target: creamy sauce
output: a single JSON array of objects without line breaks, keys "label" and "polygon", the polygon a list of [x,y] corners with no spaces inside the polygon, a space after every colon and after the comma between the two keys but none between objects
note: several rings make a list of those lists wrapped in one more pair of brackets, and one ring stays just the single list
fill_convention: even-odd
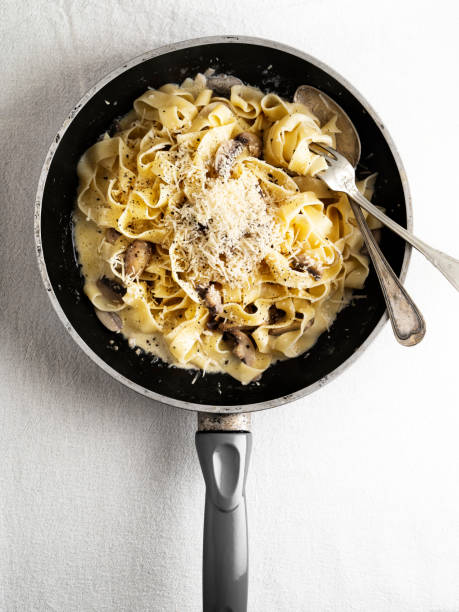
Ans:
[{"label": "creamy sauce", "polygon": [[[110,272],[107,264],[101,258],[99,254],[101,245],[104,239],[104,232],[92,221],[86,219],[82,212],[78,210],[74,214],[74,239],[79,261],[82,267],[82,273],[85,279],[84,291],[89,298],[99,278]],[[123,323],[121,334],[127,340],[132,348],[138,347],[168,363],[173,362],[173,358],[169,351],[160,333],[145,334],[135,329],[130,320],[133,309],[129,306],[117,311]],[[180,366],[186,369],[197,369],[189,366]]]}]

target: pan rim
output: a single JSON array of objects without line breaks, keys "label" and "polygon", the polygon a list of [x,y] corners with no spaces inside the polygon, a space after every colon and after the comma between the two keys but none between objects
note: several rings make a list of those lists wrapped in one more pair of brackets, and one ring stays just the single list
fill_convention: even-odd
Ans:
[{"label": "pan rim", "polygon": [[[379,116],[373,108],[354,86],[332,68],[314,57],[300,50],[276,41],[257,37],[234,35],[225,35],[194,38],[162,46],[137,56],[111,71],[90,88],[72,109],[62,124],[47,153],[39,178],[34,210],[34,229],[37,259],[42,279],[55,312],[72,338],[90,359],[116,380],[140,394],[166,405],[193,411],[216,413],[227,413],[254,412],[279,406],[303,398],[324,386],[340,375],[343,371],[358,359],[378,335],[387,321],[387,311],[384,312],[374,329],[358,349],[339,366],[313,384],[290,394],[261,402],[238,405],[228,405],[200,404],[178,400],[142,387],[121,374],[98,356],[80,336],[68,319],[55,293],[49,278],[43,252],[41,230],[41,213],[45,186],[51,164],[60,141],[80,109],[105,85],[124,72],[148,60],[177,50],[204,45],[227,43],[239,43],[272,48],[291,54],[314,65],[332,77],[347,89],[360,103],[377,124],[394,158],[403,188],[408,229],[412,231],[413,221],[411,196],[405,169],[393,140]],[[411,254],[411,247],[406,243],[400,277],[402,283],[406,276]]]}]

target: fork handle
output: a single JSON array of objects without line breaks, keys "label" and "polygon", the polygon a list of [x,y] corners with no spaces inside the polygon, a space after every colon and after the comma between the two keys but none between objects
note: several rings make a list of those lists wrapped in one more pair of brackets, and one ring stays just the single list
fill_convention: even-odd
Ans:
[{"label": "fork handle", "polygon": [[345,183],[346,193],[362,207],[423,254],[449,281],[459,292],[459,260],[431,247],[419,239],[410,232],[398,224],[383,213],[363,196],[357,189],[355,185]]},{"label": "fork handle", "polygon": [[383,293],[395,337],[402,345],[411,346],[420,342],[424,336],[426,329],[424,320],[417,307],[410,297],[381,251],[371,231],[359,206],[351,198],[350,202],[354,215],[364,239],[378,277]]}]

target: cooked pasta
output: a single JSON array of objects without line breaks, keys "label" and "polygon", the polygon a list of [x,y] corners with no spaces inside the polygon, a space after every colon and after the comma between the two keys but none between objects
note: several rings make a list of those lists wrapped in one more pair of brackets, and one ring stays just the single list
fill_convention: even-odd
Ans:
[{"label": "cooked pasta", "polygon": [[[196,78],[148,90],[134,102],[133,110],[118,122],[114,135],[105,135],[84,153],[78,164],[79,187],[75,223],[75,241],[85,281],[84,289],[101,321],[112,331],[120,331],[133,347],[141,348],[176,366],[229,374],[244,384],[255,380],[275,361],[300,355],[313,346],[320,334],[329,328],[339,311],[350,302],[353,289],[361,289],[368,274],[368,257],[362,253],[363,242],[346,195],[330,191],[316,175],[326,167],[324,159],[308,150],[311,141],[335,146],[336,120],[321,126],[307,107],[242,84],[233,85],[227,98],[212,90],[206,77],[199,73]],[[370,197],[371,179],[358,187]]]}]

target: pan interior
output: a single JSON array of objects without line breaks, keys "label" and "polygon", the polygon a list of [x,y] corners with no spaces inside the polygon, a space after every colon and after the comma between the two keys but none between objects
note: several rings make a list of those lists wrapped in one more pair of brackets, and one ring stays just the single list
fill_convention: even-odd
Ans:
[{"label": "pan interior", "polygon": [[[274,365],[262,376],[261,381],[244,386],[226,374],[196,375],[197,371],[172,368],[144,353],[136,354],[122,337],[108,332],[99,322],[88,299],[83,292],[83,281],[76,260],[72,238],[71,217],[75,204],[77,186],[76,165],[80,156],[112,124],[113,120],[129,111],[134,100],[149,87],[158,87],[167,82],[178,82],[210,67],[219,72],[235,74],[246,83],[291,99],[296,88],[301,84],[310,84],[335,98],[348,114],[358,130],[362,143],[362,157],[358,172],[362,176],[370,171],[378,172],[374,203],[384,206],[389,216],[406,228],[406,205],[402,182],[395,160],[380,127],[348,89],[318,66],[284,50],[258,44],[220,42],[177,49],[145,60],[123,71],[100,89],[78,110],[68,128],[59,139],[47,176],[42,200],[41,227],[43,255],[51,285],[58,301],[71,325],[84,343],[103,361],[134,384],[175,401],[216,406],[237,406],[277,400],[311,386],[326,377],[354,354],[374,330],[385,311],[385,306],[375,273],[372,268],[363,290],[350,306],[342,311],[329,331],[321,335],[315,346],[304,355]],[[381,247],[395,272],[400,274],[406,247],[402,240],[389,231],[383,231]]]}]

